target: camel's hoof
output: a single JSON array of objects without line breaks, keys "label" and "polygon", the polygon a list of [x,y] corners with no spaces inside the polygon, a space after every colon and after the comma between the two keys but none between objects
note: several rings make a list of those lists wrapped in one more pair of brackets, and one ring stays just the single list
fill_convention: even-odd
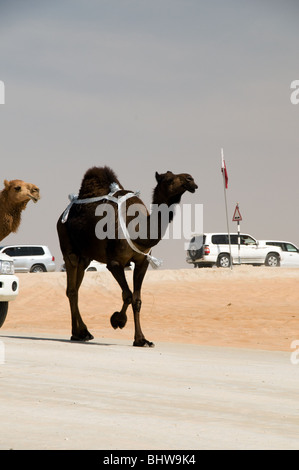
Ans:
[{"label": "camel's hoof", "polygon": [[153,342],[147,341],[145,338],[144,340],[138,341],[139,342],[135,341],[133,342],[133,346],[140,347],[148,347],[152,348],[156,346],[155,345]]},{"label": "camel's hoof", "polygon": [[71,341],[84,342],[89,341],[95,338],[91,335],[88,331],[78,336],[74,335],[71,336]]},{"label": "camel's hoof", "polygon": [[116,312],[111,316],[110,320],[111,326],[115,329],[119,328],[122,329],[126,325],[127,319],[126,315],[119,313],[121,312]]}]

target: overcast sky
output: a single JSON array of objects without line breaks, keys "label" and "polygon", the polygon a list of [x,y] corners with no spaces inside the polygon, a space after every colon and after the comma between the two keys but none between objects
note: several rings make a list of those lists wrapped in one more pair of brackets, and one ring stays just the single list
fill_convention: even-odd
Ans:
[{"label": "overcast sky", "polygon": [[[299,5],[298,1],[182,0],[61,0],[44,1],[0,0],[0,79],[5,83],[5,104],[0,106],[1,164],[1,180],[18,178],[39,185],[42,197],[38,204],[28,203],[19,231],[3,240],[2,244],[34,243],[47,245],[56,257],[58,269],[62,261],[56,230],[56,221],[68,203],[68,194],[78,192],[83,175],[89,167],[107,165],[113,168],[125,188],[141,191],[141,198],[149,206],[155,181],[155,171],[189,172],[200,187],[194,195],[187,194],[182,198],[183,203],[203,204],[204,228],[206,232],[226,230],[220,151],[223,146],[229,179],[227,197],[231,231],[236,231],[236,224],[231,221],[236,203],[239,202],[242,217],[241,230],[259,239],[267,238],[287,240],[299,245],[298,197],[299,159],[299,106],[291,103],[291,82],[299,78],[298,55],[299,33]],[[186,268],[184,240],[163,240],[152,253],[164,260],[164,268]]]}]

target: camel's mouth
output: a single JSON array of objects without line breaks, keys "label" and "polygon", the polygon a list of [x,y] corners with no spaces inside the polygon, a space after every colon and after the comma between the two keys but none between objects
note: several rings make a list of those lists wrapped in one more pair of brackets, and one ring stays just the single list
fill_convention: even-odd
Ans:
[{"label": "camel's mouth", "polygon": [[195,192],[198,187],[196,184],[195,187],[189,188],[188,191],[192,193],[196,193]]},{"label": "camel's mouth", "polygon": [[195,182],[191,182],[193,183],[189,183],[185,185],[186,190],[192,193],[195,193],[196,189],[198,189],[198,184],[197,186]]},{"label": "camel's mouth", "polygon": [[28,194],[29,198],[35,203],[37,203],[40,198],[39,194],[38,196],[31,195],[33,194]]},{"label": "camel's mouth", "polygon": [[198,187],[193,178],[191,175],[185,175],[185,180],[184,189],[189,192],[194,193]]}]

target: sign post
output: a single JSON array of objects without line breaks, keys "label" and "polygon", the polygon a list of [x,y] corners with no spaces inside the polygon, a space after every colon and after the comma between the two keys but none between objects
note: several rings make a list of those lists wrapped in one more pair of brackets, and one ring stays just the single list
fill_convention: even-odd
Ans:
[{"label": "sign post", "polygon": [[242,219],[242,217],[239,209],[239,205],[237,202],[233,217],[232,221],[233,221],[237,222],[238,238],[238,260],[239,264],[241,264],[240,253],[240,222]]}]

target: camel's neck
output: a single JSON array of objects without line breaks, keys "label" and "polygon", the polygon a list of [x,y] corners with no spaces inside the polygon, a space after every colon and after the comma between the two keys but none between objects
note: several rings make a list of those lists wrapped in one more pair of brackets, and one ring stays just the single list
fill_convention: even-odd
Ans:
[{"label": "camel's neck", "polygon": [[9,198],[5,198],[4,203],[5,204],[2,204],[2,200],[0,203],[3,209],[8,213],[12,215],[16,218],[21,217],[21,212],[26,209],[26,207],[29,201],[24,201],[17,203],[9,200]]},{"label": "camel's neck", "polygon": [[140,243],[144,249],[153,247],[158,244],[165,234],[169,224],[173,219],[175,211],[175,207],[180,201],[182,195],[169,196],[168,194],[163,194],[158,185],[154,190],[151,209],[151,213],[147,217],[147,235],[146,239],[140,240]]},{"label": "camel's neck", "polygon": [[153,210],[154,211],[159,209],[159,207],[167,207],[169,211],[169,217],[167,221],[167,225],[169,224],[168,223],[172,222],[174,215],[175,206],[180,203],[182,195],[184,191],[183,190],[180,194],[170,195],[162,190],[158,184],[154,191],[153,196],[152,202]]},{"label": "camel's neck", "polygon": [[0,196],[0,215],[1,225],[0,229],[1,235],[1,239],[8,235],[12,232],[16,232],[20,224],[21,220],[21,215],[22,211],[26,208],[27,202],[28,201],[17,204],[12,204],[3,192]]}]

